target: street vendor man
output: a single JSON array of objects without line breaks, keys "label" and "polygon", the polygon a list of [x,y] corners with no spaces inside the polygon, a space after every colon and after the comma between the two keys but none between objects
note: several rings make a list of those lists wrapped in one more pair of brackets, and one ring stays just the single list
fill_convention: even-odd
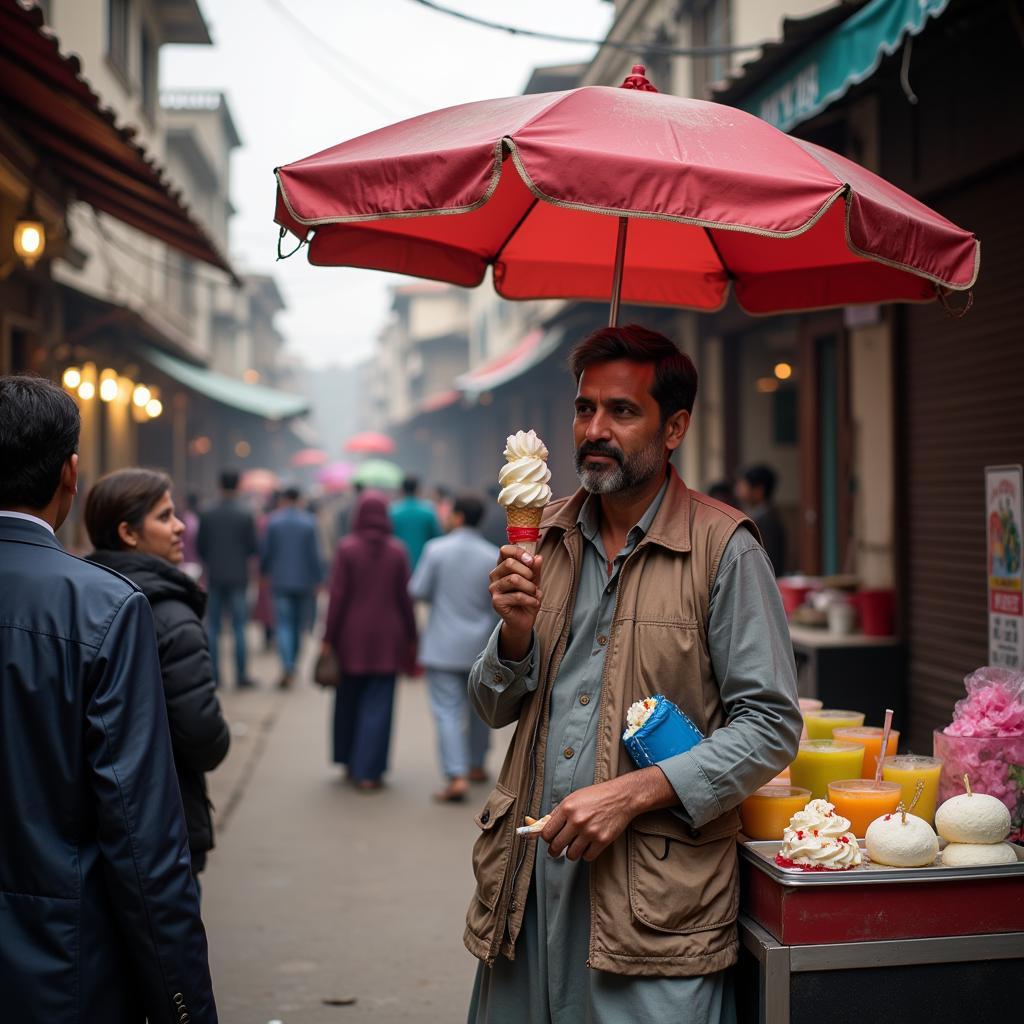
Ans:
[{"label": "street vendor man", "polygon": [[[793,652],[774,574],[751,522],[741,512],[688,489],[668,460],[687,434],[697,389],[697,370],[669,339],[640,326],[601,329],[574,348],[570,365],[577,382],[573,428],[579,491],[547,506],[537,554],[506,545],[489,579],[493,606],[501,620],[470,675],[471,702],[492,728],[518,723],[497,784],[475,820],[481,831],[472,852],[476,889],[467,914],[465,944],[480,960],[469,1013],[471,1024],[623,1024],[635,1022],[729,1022],[736,1016],[728,970],[737,957],[738,875],[736,845],[739,803],[793,760],[801,732]],[[686,714],[705,737],[691,749],[645,768],[635,768],[621,740],[630,704],[661,693]],[[517,825],[551,813],[538,839],[516,834]]]}]

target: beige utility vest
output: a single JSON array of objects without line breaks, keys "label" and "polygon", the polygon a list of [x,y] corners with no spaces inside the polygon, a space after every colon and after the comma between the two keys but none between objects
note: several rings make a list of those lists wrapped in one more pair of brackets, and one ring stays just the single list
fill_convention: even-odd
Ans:
[{"label": "beige utility vest", "polygon": [[[689,490],[671,469],[669,486],[650,530],[621,567],[602,681],[596,741],[595,784],[635,769],[621,741],[629,705],[658,692],[676,703],[707,736],[725,724],[725,712],[711,666],[707,638],[709,598],[722,554],[737,527],[757,528],[739,512]],[[736,961],[736,920],[739,894],[735,838],[740,823],[734,808],[696,830],[665,809],[640,815],[590,866],[591,926],[588,967],[625,975],[690,976],[717,972]],[[533,870],[536,844],[514,834],[525,815],[539,816],[548,729],[549,695],[568,641],[584,540],[575,521],[586,495],[585,491],[549,506],[543,524],[543,599],[535,627],[539,673],[538,689],[526,698],[497,784],[475,821],[482,831],[472,850],[476,889],[468,911],[464,942],[471,953],[491,964],[499,954],[513,959]]]}]

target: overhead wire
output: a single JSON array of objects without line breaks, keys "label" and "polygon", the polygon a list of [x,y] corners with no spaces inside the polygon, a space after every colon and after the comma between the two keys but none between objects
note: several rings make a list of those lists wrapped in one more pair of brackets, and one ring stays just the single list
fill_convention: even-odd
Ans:
[{"label": "overhead wire", "polygon": [[350,65],[356,68],[364,78],[372,78],[372,72],[360,66],[354,59],[335,48],[301,20],[279,0],[265,0],[266,4],[295,31],[316,48],[309,54],[349,90],[356,94],[370,106],[389,118],[395,119],[409,116],[410,110],[419,110],[422,103],[404,94],[390,82],[387,87],[393,94],[410,108],[403,113],[384,101],[355,77],[345,72],[344,65]]},{"label": "overhead wire", "polygon": [[729,44],[702,46],[677,47],[666,44],[636,40],[593,39],[528,29],[475,16],[437,3],[432,0],[410,0],[415,3],[430,10],[468,23],[514,35],[543,40],[626,50],[634,52],[641,51],[668,56],[705,57],[726,55],[759,49],[766,45],[767,40],[743,44]]}]

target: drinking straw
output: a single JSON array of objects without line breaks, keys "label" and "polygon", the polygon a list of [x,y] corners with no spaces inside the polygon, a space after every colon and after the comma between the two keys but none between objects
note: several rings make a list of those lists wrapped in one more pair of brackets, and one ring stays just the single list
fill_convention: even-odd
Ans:
[{"label": "drinking straw", "polygon": [[880,752],[878,757],[875,776],[875,782],[878,783],[882,781],[883,764],[887,751],[887,745],[892,726],[892,721],[894,713],[892,709],[886,709]]}]

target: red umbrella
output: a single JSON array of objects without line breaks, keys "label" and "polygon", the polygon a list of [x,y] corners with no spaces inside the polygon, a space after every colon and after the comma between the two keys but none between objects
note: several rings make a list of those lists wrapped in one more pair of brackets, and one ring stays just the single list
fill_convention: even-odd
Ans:
[{"label": "red umbrella", "polygon": [[594,87],[469,103],[402,121],[278,169],[277,223],[308,243],[311,264],[370,267],[475,287],[492,265],[495,289],[505,298],[613,299],[613,323],[620,289],[622,301],[713,310],[723,306],[731,283],[740,306],[755,314],[885,301],[927,301],[974,285],[980,250],[976,238],[874,174],[829,150],[789,136],[748,113],[720,104],[654,93],[638,66],[622,88]]},{"label": "red umbrella", "polygon": [[277,474],[266,468],[253,468],[243,472],[239,484],[240,491],[244,493],[269,494],[280,488],[281,481]]},{"label": "red umbrella", "polygon": [[363,432],[353,436],[344,444],[344,450],[350,453],[384,455],[392,454],[395,449],[395,442],[389,437],[381,433],[371,432]]},{"label": "red umbrella", "polygon": [[327,460],[327,455],[323,450],[316,448],[306,448],[298,451],[293,454],[290,461],[293,467],[311,467],[322,466]]}]

